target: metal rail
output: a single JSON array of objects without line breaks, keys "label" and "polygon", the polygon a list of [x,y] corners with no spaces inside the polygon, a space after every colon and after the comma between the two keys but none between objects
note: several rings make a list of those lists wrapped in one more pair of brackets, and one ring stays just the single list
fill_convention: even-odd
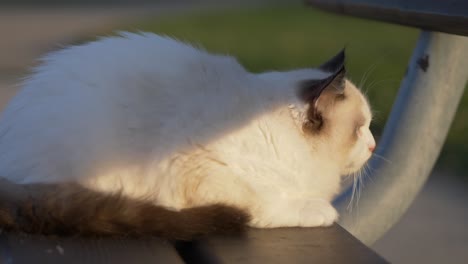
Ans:
[{"label": "metal rail", "polygon": [[306,3],[322,9],[341,14],[400,24],[432,31],[437,31],[462,35],[468,35],[468,1],[464,0],[306,0]]},{"label": "metal rail", "polygon": [[348,212],[346,208],[351,197],[351,189],[347,190],[334,202],[341,214],[340,224],[355,236],[368,245],[372,244],[397,222],[407,209],[418,193],[428,177],[437,159],[446,137],[464,90],[468,77],[468,37],[457,36],[448,34],[423,31],[421,34],[409,64],[408,69],[386,125],[383,135],[376,152],[379,157],[374,157],[370,162],[372,174],[364,183],[364,189],[360,197],[358,208]]}]

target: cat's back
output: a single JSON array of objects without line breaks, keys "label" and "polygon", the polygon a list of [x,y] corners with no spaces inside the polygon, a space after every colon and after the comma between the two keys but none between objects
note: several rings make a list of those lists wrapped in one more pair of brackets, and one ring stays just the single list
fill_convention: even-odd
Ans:
[{"label": "cat's back", "polygon": [[[120,87],[128,87],[124,85],[115,85],[121,82],[144,81],[143,76],[148,81],[157,79],[180,80],[180,75],[189,73],[191,64],[204,62],[208,67],[216,57],[175,39],[150,33],[141,33],[141,34],[122,32],[119,36],[106,37],[81,45],[68,47],[46,55],[40,60],[40,64],[29,78],[25,86],[27,90],[32,81],[37,86],[37,81],[58,82],[82,82],[81,90],[94,85],[94,88],[103,89],[107,88],[116,90]],[[68,88],[63,86],[54,88],[64,90]],[[48,88],[41,87],[41,92]],[[153,88],[164,89],[163,86]],[[105,85],[111,83],[114,87]]]},{"label": "cat's back", "polygon": [[[87,174],[103,164],[111,167],[114,163],[127,164],[139,160],[148,160],[156,145],[161,149],[171,149],[170,143],[203,132],[199,129],[205,126],[204,120],[210,119],[217,104],[230,108],[221,99],[243,80],[245,73],[242,67],[231,57],[213,55],[172,39],[152,34],[121,33],[120,37],[108,37],[86,44],[63,49],[45,56],[42,62],[24,82],[22,88],[9,104],[0,119],[0,173],[10,179],[19,182],[44,181],[55,181],[61,177],[65,180]],[[217,111],[218,119],[225,119],[222,112]],[[210,100],[214,96],[219,100]]]}]

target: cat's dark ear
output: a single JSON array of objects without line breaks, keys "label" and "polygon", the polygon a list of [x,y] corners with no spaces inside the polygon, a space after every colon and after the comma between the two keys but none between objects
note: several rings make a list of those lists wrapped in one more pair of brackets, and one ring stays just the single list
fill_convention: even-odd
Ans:
[{"label": "cat's dark ear", "polygon": [[343,66],[344,68],[345,60],[345,49],[343,48],[340,52],[318,67],[320,69],[326,72],[335,72],[339,71]]},{"label": "cat's dark ear", "polygon": [[333,101],[345,99],[344,89],[345,91],[345,79],[346,71],[343,64],[340,69],[326,78],[317,80],[315,79],[307,80],[302,82],[298,94],[300,99],[309,105],[307,113],[307,119],[303,125],[304,129],[310,132],[319,132],[324,126],[324,122],[323,113],[327,111],[327,106],[333,105]]},{"label": "cat's dark ear", "polygon": [[322,94],[326,89],[333,93],[337,95],[343,94],[345,86],[345,79],[346,71],[344,65],[342,65],[337,71],[333,73],[329,76],[323,79],[315,79],[305,80],[300,83],[299,92],[299,98],[303,101],[312,105],[314,105]]},{"label": "cat's dark ear", "polygon": [[345,67],[345,49],[342,49],[341,51],[326,62],[319,66],[319,69],[323,71],[332,73],[329,77],[322,79],[313,79],[304,81],[301,85],[299,95],[302,100],[306,102],[315,102],[325,89],[332,84],[338,94],[343,92],[344,88],[344,80],[346,72]]}]

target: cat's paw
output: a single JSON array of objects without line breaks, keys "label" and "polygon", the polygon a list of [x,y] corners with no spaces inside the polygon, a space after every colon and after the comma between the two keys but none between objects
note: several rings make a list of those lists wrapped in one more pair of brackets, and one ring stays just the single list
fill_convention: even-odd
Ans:
[{"label": "cat's paw", "polygon": [[295,227],[299,226],[306,227],[310,227],[331,226],[338,218],[338,213],[329,202],[323,199],[298,199],[294,200],[290,200],[267,204],[267,206],[264,205],[260,210],[251,212],[253,217],[249,225],[253,227],[267,228],[282,227]]},{"label": "cat's paw", "polygon": [[310,199],[312,200],[307,200],[303,202],[301,207],[299,210],[299,226],[309,227],[330,226],[338,220],[338,213],[334,207],[327,201],[322,199]]}]

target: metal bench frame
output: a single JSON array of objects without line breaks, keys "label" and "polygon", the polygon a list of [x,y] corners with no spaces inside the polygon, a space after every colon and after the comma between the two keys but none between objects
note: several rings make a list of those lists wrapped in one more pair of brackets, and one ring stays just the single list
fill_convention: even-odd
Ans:
[{"label": "metal bench frame", "polygon": [[409,64],[407,73],[403,81],[376,152],[378,156],[371,159],[370,164],[372,171],[371,177],[365,179],[363,191],[360,197],[358,209],[351,211],[346,210],[351,190],[349,189],[334,202],[341,213],[340,224],[355,236],[368,245],[372,244],[397,222],[410,205],[429,176],[441,150],[463,93],[468,75],[468,38],[441,33],[422,31]]},{"label": "metal bench frame", "polygon": [[363,183],[365,187],[360,197],[358,210],[349,211],[346,208],[352,195],[351,187],[334,201],[341,214],[339,224],[367,245],[371,245],[396,223],[408,208],[428,178],[439,155],[454,117],[468,78],[468,38],[451,34],[468,35],[468,2],[461,0],[438,1],[414,0],[407,1],[397,0],[338,0],[334,1],[320,0],[308,0],[309,4],[322,9],[338,13],[418,27],[427,30],[437,30],[453,34],[426,31],[422,31],[403,80],[400,89],[376,151],[376,155],[369,161],[372,172],[370,177],[365,179]]}]

